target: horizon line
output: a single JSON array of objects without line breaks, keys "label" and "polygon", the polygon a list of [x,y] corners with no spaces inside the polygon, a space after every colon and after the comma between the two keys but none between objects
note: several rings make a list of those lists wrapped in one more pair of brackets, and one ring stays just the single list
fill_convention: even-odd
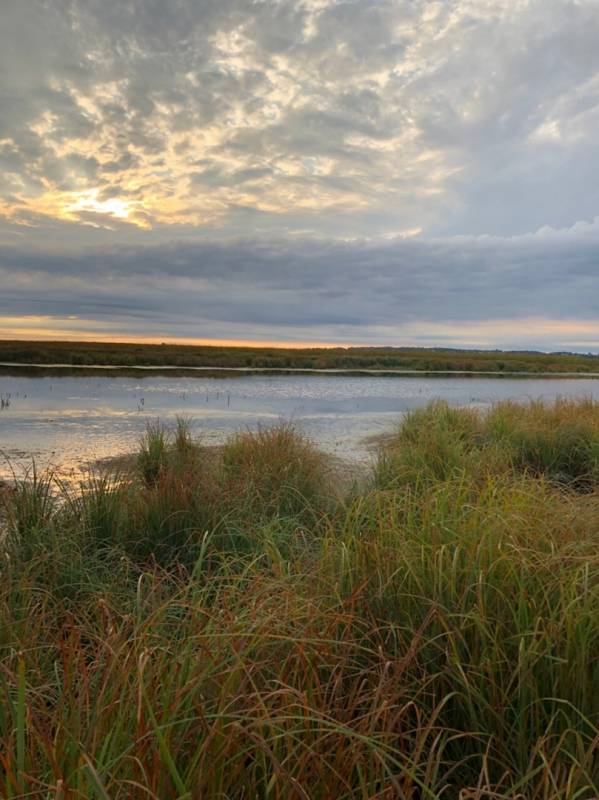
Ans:
[{"label": "horizon line", "polygon": [[196,347],[223,347],[245,349],[290,349],[294,350],[309,349],[329,350],[336,349],[348,350],[352,349],[405,350],[433,350],[462,352],[535,353],[546,355],[567,355],[599,358],[599,353],[568,350],[547,350],[532,348],[505,349],[497,346],[483,346],[475,347],[438,345],[420,345],[408,344],[400,345],[353,343],[293,342],[233,339],[219,339],[184,337],[179,338],[141,337],[124,337],[117,339],[105,337],[96,338],[86,337],[82,338],[28,337],[6,337],[0,334],[0,343],[17,342],[36,344],[91,345],[95,344],[169,346]]}]

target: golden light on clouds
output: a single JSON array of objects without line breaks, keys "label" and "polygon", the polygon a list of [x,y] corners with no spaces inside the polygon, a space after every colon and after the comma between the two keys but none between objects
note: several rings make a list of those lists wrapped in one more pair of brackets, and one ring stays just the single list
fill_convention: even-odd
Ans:
[{"label": "golden light on clouds", "polygon": [[74,202],[66,207],[67,213],[75,215],[79,212],[88,211],[99,214],[103,214],[120,219],[128,219],[132,211],[132,207],[129,202],[116,198],[112,198],[104,200],[98,200],[98,191],[93,189],[85,192],[81,192]]},{"label": "golden light on clouds", "polygon": [[124,221],[141,228],[151,228],[150,224],[143,214],[142,204],[116,198],[99,199],[98,189],[89,189],[84,191],[66,192],[49,190],[34,198],[18,197],[11,203],[0,202],[0,215],[19,225],[34,226],[44,218],[79,223],[96,227],[110,227],[111,222]]},{"label": "golden light on clouds", "polygon": [[[375,326],[371,332],[383,342],[393,336],[405,346],[434,346],[439,340],[448,345],[483,349],[496,347],[498,343],[509,349],[526,336],[537,343],[542,350],[544,341],[548,343],[547,349],[552,349],[549,343],[558,337],[570,347],[582,350],[594,347],[599,339],[599,323],[595,320],[555,320],[536,317],[519,320],[516,327],[512,319],[476,321],[457,320],[443,323],[428,322],[399,324],[393,327]],[[267,346],[289,348],[313,347],[372,346],[372,342],[365,341],[357,335],[355,339],[340,343],[333,340],[292,339],[288,341],[272,338],[216,338],[155,332],[151,336],[145,331],[127,323],[75,315],[32,315],[14,316],[0,315],[0,338],[9,339],[80,341],[105,341],[227,346]]]},{"label": "golden light on clouds", "polygon": [[[162,75],[159,58],[154,66],[163,81],[155,86],[137,62],[145,53],[123,49],[123,57],[136,63],[140,73],[115,75],[100,45],[86,54],[86,59],[109,72],[104,78],[78,83],[74,78],[50,76],[47,82],[54,97],[61,98],[61,111],[43,107],[28,121],[28,132],[36,137],[44,156],[27,166],[35,180],[17,187],[0,207],[0,215],[19,224],[37,224],[36,216],[108,229],[114,223],[148,229],[155,226],[215,226],[240,211],[292,220],[295,215],[346,214],[367,212],[381,203],[413,206],[415,193],[424,198],[438,194],[452,171],[440,149],[435,151],[423,144],[418,126],[404,114],[397,116],[392,79],[397,64],[362,61],[358,67],[347,47],[328,52],[321,66],[310,57],[294,57],[284,52],[269,53],[250,17],[205,34],[207,59],[198,70],[193,59],[182,59],[174,74]],[[332,6],[328,0],[304,0],[299,9],[304,24],[295,33],[306,46],[318,33],[318,18]],[[360,109],[360,97],[379,108],[380,122],[369,121],[368,105]],[[0,157],[3,147],[18,149],[17,140],[0,140]],[[407,224],[405,228],[425,227],[420,220]],[[384,133],[378,128],[388,115]]]},{"label": "golden light on clouds", "polygon": [[418,344],[598,349],[597,243],[599,239],[596,139],[599,86],[599,18],[594,0],[566,4],[544,0],[459,0],[412,3],[311,0],[177,2],[175,12],[162,2],[13,1],[0,28],[0,314],[47,313],[48,322],[21,321],[22,335],[78,335],[256,341],[263,339]]},{"label": "golden light on clouds", "polygon": [[46,315],[26,315],[22,316],[0,316],[0,337],[7,339],[15,338],[21,340],[117,342],[130,343],[200,345],[255,347],[303,348],[308,347],[339,347],[340,345],[325,341],[279,341],[268,339],[231,339],[165,335],[163,336],[124,332],[112,323],[103,323],[96,320],[81,318],[75,316],[57,317]]}]

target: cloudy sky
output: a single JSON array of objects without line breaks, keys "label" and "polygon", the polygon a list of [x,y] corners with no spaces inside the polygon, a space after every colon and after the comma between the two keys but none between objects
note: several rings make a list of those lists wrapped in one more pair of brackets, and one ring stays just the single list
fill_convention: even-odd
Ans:
[{"label": "cloudy sky", "polygon": [[599,351],[599,0],[49,0],[0,0],[0,337],[24,338],[212,340],[502,347]]}]

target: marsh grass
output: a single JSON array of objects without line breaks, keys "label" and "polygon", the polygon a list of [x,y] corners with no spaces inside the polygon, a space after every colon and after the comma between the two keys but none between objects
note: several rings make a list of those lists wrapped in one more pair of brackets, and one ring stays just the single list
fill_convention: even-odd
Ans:
[{"label": "marsh grass", "polygon": [[445,402],[439,401],[409,414],[394,437],[388,439],[381,453],[376,473],[377,484],[381,487],[418,484],[424,486],[465,475],[475,476],[528,474],[537,477],[545,477],[553,482],[578,491],[595,491],[599,485],[599,405],[591,399],[578,401],[558,399],[550,406],[539,401],[522,404],[507,402],[498,403],[487,414],[474,409],[452,408]]},{"label": "marsh grass", "polygon": [[53,487],[53,477],[51,473],[41,475],[34,461],[22,477],[13,472],[13,485],[11,494],[4,498],[7,520],[8,539],[7,544],[8,548],[30,557],[42,551],[46,546],[47,535],[56,506],[56,499]]},{"label": "marsh grass", "polygon": [[97,477],[65,502],[47,501],[43,480],[15,494],[0,590],[0,796],[52,798],[349,798],[589,800],[599,796],[599,501],[596,453],[599,412],[596,404],[559,402],[551,406],[502,404],[485,413],[435,404],[411,415],[383,450],[370,485],[341,497],[328,460],[290,426],[238,434],[220,451],[200,447],[184,422],[160,434],[161,447],[145,444],[161,464],[150,481],[143,457],[128,475]]},{"label": "marsh grass", "polygon": [[224,447],[222,457],[227,492],[251,518],[293,518],[313,523],[319,514],[330,508],[333,491],[332,478],[326,457],[320,452],[290,424],[284,424],[274,428],[260,428],[255,432],[237,433]]},{"label": "marsh grass", "polygon": [[166,430],[160,421],[147,424],[145,432],[140,441],[138,456],[138,464],[139,470],[147,487],[155,486],[167,467],[167,450],[168,446]]},{"label": "marsh grass", "polygon": [[539,402],[532,402],[525,406],[509,403],[498,404],[488,416],[486,428],[488,438],[495,443],[507,440],[512,464],[518,469],[537,476],[546,475],[552,480],[578,490],[594,490],[599,484],[599,410],[596,402],[590,400],[576,401],[561,399],[549,406]]},{"label": "marsh grass", "polygon": [[565,373],[596,374],[599,370],[599,357],[591,355],[555,353],[554,354],[419,348],[293,348],[194,346],[167,344],[156,345],[135,343],[65,342],[31,342],[0,341],[0,361],[27,364],[69,364],[81,367],[88,365],[153,366],[158,368],[162,365],[200,367],[266,368],[282,370],[293,369],[319,369],[328,368],[353,370],[374,369],[383,370],[388,369],[477,372],[482,370],[502,374],[513,372],[556,374]]}]

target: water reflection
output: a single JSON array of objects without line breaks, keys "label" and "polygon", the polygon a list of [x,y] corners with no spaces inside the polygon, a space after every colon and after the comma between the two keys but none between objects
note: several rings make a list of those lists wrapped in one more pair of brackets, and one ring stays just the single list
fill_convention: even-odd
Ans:
[{"label": "water reflection", "polygon": [[590,396],[599,399],[599,381],[590,379],[447,377],[400,377],[329,375],[216,374],[194,377],[178,374],[84,372],[10,369],[0,373],[0,449],[5,457],[0,465],[0,476],[9,474],[6,458],[21,466],[34,456],[40,466],[54,465],[66,470],[80,471],[88,462],[132,451],[148,421],[159,418],[166,422],[181,414],[191,419],[196,432],[206,444],[219,443],[236,429],[291,420],[325,449],[343,458],[364,459],[370,457],[367,439],[392,427],[406,410],[421,406],[435,398],[443,398],[456,405],[486,405],[498,400]]}]

